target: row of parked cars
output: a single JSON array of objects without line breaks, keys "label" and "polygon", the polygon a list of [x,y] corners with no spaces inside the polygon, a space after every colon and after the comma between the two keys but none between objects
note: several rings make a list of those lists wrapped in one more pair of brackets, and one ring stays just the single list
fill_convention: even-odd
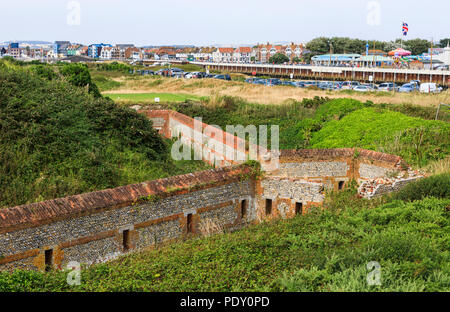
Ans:
[{"label": "row of parked cars", "polygon": [[371,92],[382,91],[386,92],[393,91],[406,93],[418,91],[424,93],[438,93],[442,91],[442,88],[438,87],[435,83],[423,83],[421,84],[419,80],[414,80],[400,86],[394,83],[389,82],[378,84],[366,84],[355,81],[336,82],[330,81],[301,81],[283,80],[276,78],[262,79],[264,78],[248,78],[244,82],[260,85],[272,86],[279,85],[287,85],[301,88],[316,87],[325,90],[353,90],[359,92]]},{"label": "row of parked cars", "polygon": [[205,72],[186,72],[181,69],[177,68],[163,68],[156,71],[149,70],[145,70],[129,71],[133,74],[148,75],[158,75],[168,77],[180,78],[191,79],[195,79],[210,78],[226,80],[231,80],[231,78],[228,74],[222,75],[224,74],[217,75],[209,74]]}]

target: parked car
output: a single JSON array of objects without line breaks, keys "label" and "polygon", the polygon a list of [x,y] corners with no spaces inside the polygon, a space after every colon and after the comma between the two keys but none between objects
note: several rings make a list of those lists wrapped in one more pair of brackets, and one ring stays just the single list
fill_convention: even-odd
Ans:
[{"label": "parked car", "polygon": [[381,83],[378,88],[378,91],[398,91],[399,89],[399,88],[396,84],[392,83]]},{"label": "parked car", "polygon": [[360,85],[355,87],[354,86],[353,90],[359,92],[370,92],[374,90],[369,86],[365,85]]},{"label": "parked car", "polygon": [[267,83],[266,85],[270,86],[281,85],[282,83],[282,81],[281,80],[277,78],[272,78],[274,79],[269,79],[268,78]]},{"label": "parked car", "polygon": [[304,82],[300,81],[296,81],[292,82],[293,86],[301,88],[304,88],[305,86]]},{"label": "parked car", "polygon": [[409,93],[412,92],[417,91],[417,85],[412,83],[406,83],[408,84],[404,84],[399,88],[399,92],[405,93]]},{"label": "parked car", "polygon": [[262,85],[266,85],[267,83],[266,79],[255,79],[253,82],[253,84]]},{"label": "parked car", "polygon": [[439,88],[436,83],[422,83],[420,86],[420,92],[423,93],[440,93],[442,90],[442,88]]},{"label": "parked car", "polygon": [[355,81],[346,81],[342,83],[341,88],[343,90],[350,90],[355,88],[355,87],[360,85],[360,83]]},{"label": "parked car", "polygon": [[315,86],[317,86],[317,83],[314,81],[306,81],[305,83],[304,81],[304,86],[305,88]]},{"label": "parked car", "polygon": [[185,76],[186,79],[199,78],[203,78],[203,77],[200,72],[189,72],[191,73],[187,73]]},{"label": "parked car", "polygon": [[212,78],[216,79],[220,79],[230,81],[231,79],[231,78],[228,74],[222,75],[224,74],[218,74],[220,75],[216,75]]}]

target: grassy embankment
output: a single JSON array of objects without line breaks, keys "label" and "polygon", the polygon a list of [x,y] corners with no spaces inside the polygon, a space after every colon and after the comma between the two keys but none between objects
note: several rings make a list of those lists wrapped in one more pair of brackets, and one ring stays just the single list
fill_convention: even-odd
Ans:
[{"label": "grassy embankment", "polygon": [[22,66],[2,60],[0,67],[0,207],[12,206],[124,185],[181,174],[208,168],[205,163],[198,161],[173,161],[170,156],[170,148],[171,142],[165,141],[156,133],[148,119],[132,110],[116,104],[111,100],[97,96],[95,84],[85,84],[91,82],[88,71],[82,66],[74,65],[61,65],[54,67],[40,65]]}]

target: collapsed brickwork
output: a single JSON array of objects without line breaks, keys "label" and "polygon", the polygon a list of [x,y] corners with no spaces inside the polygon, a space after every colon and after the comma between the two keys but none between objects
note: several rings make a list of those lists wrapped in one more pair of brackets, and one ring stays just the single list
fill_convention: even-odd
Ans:
[{"label": "collapsed brickwork", "polygon": [[[307,213],[309,208],[322,204],[325,190],[339,190],[352,180],[366,186],[394,171],[406,173],[407,166],[400,157],[371,151],[354,149],[306,150],[283,150],[278,156],[261,148],[263,157],[259,158],[265,173],[262,177],[257,175],[253,167],[238,164],[233,158],[227,158],[230,153],[213,149],[202,140],[214,140],[220,137],[231,153],[248,153],[248,149],[239,149],[240,139],[226,133],[216,136],[211,132],[202,132],[209,126],[202,123],[201,130],[185,144],[199,144],[206,148],[206,152],[215,155],[212,163],[221,168],[105,190],[0,210],[0,270],[62,268],[72,261],[89,264],[102,261],[133,250],[137,250],[176,240],[192,234],[207,234],[211,229],[210,224],[214,224],[213,231],[224,229],[235,230],[249,224],[272,218],[290,218],[297,214]],[[172,111],[148,111],[144,113],[152,120],[156,129],[164,136],[170,138],[181,128],[194,130],[194,119]],[[377,186],[375,195],[398,189],[420,176],[407,177],[395,180],[395,184]],[[275,156],[277,160],[276,166],[271,161]]]}]

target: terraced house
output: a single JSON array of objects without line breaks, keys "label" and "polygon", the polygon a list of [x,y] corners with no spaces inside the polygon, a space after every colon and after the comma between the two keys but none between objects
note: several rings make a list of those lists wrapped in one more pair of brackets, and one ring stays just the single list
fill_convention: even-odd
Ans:
[{"label": "terraced house", "polygon": [[247,63],[251,62],[251,58],[254,57],[254,52],[253,54],[252,48],[248,47],[238,47],[233,53],[233,62],[238,63]]},{"label": "terraced house", "polygon": [[233,54],[235,49],[230,47],[228,48],[219,48],[215,51],[212,54],[214,63],[215,62],[223,63],[228,62],[232,62],[233,60]]}]

